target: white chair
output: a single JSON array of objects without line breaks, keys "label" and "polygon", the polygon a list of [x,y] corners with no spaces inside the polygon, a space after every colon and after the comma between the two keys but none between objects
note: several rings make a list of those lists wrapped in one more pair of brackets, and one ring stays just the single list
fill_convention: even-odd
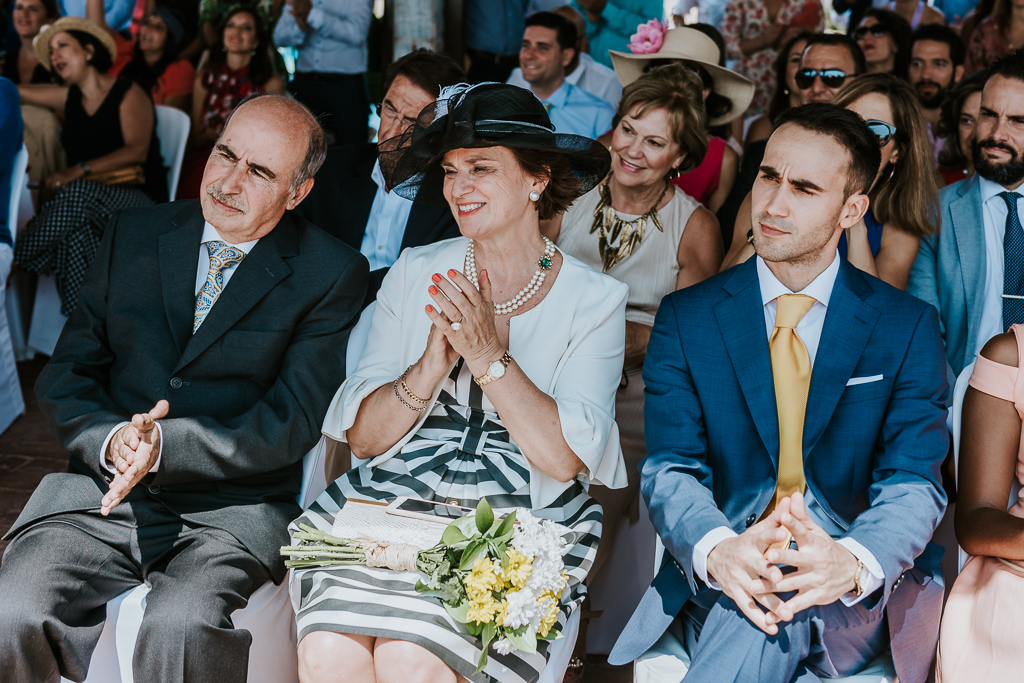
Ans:
[{"label": "white chair", "polygon": [[[6,301],[8,323],[15,357],[16,360],[23,360],[29,356],[26,351],[28,321],[25,313],[32,308],[32,296],[34,292],[34,275],[24,272],[18,272],[10,281],[4,297]],[[27,149],[23,146],[15,159],[12,172],[10,199],[7,220],[13,243],[17,241],[17,236],[34,214],[34,208],[30,192],[27,185],[28,181],[27,167],[28,163]]]},{"label": "white chair", "polygon": [[[25,412],[25,406],[16,369],[15,358],[7,312],[0,310],[0,432],[4,431],[17,417]],[[12,237],[16,234],[23,189],[27,194],[27,176],[26,172],[28,160],[26,148],[23,144],[12,162],[9,204],[7,214],[8,228]],[[0,286],[6,290],[6,282],[13,260],[13,248],[3,245],[0,249]],[[0,299],[0,307],[6,308],[6,293]]]},{"label": "white chair", "polygon": [[191,123],[190,118],[186,113],[178,109],[162,105],[155,105],[156,117],[156,133],[160,143],[161,155],[164,164],[167,168],[168,196],[170,201],[174,200]]},{"label": "white chair", "polygon": [[[684,637],[680,624],[677,619],[661,638],[646,652],[634,661],[634,683],[679,683],[687,672],[690,664],[690,658],[683,645]],[[899,683],[890,653],[885,653],[858,674],[844,678],[828,679],[835,683]],[[661,566],[665,549],[660,537],[656,541],[655,560],[656,573]]]},{"label": "white chair", "polygon": [[38,275],[36,285],[36,291],[32,309],[31,322],[27,342],[28,351],[41,353],[48,356],[52,356],[57,342],[68,318],[61,313],[61,303],[55,280],[52,276],[44,275]]},{"label": "white chair", "polygon": [[[246,607],[231,614],[235,628],[247,629],[252,635],[248,668],[249,683],[297,683],[297,632],[286,579],[279,586],[268,581],[252,595]],[[150,587],[143,584],[124,593],[107,603],[107,617],[84,683],[134,683],[132,659]],[[324,472],[324,440],[322,439],[303,459],[303,480],[298,502],[302,507],[308,506],[326,487]],[[62,678],[62,683],[72,683]]]},{"label": "white chair", "polygon": [[[958,376],[954,390],[952,413],[952,434],[956,475],[958,480],[959,470],[959,459],[962,403],[976,362],[971,362]],[[1018,480],[1014,477],[1007,506],[1009,508],[1016,504],[1019,498],[1021,487]],[[958,544],[958,573],[970,557]]]}]

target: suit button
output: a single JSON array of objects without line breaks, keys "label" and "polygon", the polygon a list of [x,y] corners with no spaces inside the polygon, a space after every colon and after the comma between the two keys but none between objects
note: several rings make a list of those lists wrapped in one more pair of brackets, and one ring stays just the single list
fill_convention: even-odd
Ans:
[{"label": "suit button", "polygon": [[161,486],[151,486],[147,487],[148,492],[154,495],[155,495],[159,494],[161,490]]},{"label": "suit button", "polygon": [[178,377],[172,377],[169,383],[172,389],[180,389],[183,384],[182,380]]},{"label": "suit button", "polygon": [[745,526],[748,528],[752,526],[756,521],[756,516],[752,514],[752,515],[748,516],[748,517],[745,522]]}]

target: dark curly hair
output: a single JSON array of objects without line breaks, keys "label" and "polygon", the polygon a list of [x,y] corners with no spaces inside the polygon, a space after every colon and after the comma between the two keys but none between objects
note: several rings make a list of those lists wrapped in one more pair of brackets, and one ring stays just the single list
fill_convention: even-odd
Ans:
[{"label": "dark curly hair", "polygon": [[227,55],[223,40],[223,35],[229,21],[238,14],[245,13],[253,18],[256,30],[256,35],[258,43],[249,65],[249,75],[255,85],[262,86],[273,76],[274,72],[270,54],[271,46],[271,39],[265,22],[254,7],[236,5],[229,10],[219,24],[216,39],[210,50],[209,67],[213,67],[225,63]]},{"label": "dark curly hair", "polygon": [[516,147],[507,147],[527,176],[548,179],[548,184],[536,203],[539,220],[548,220],[566,211],[581,194],[581,183],[574,173],[567,157],[562,154],[553,154],[547,150]]}]

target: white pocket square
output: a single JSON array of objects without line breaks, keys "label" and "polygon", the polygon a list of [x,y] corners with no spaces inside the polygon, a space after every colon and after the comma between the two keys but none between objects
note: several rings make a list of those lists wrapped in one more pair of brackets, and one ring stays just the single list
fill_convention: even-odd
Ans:
[{"label": "white pocket square", "polygon": [[852,378],[848,381],[846,386],[852,386],[869,383],[880,381],[883,379],[883,374],[873,376]]}]

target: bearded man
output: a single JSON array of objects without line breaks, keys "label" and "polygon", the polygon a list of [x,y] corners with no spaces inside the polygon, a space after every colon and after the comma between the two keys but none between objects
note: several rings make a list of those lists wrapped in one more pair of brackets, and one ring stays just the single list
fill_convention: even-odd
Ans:
[{"label": "bearded man", "polygon": [[911,57],[908,74],[910,83],[916,90],[928,128],[929,137],[933,147],[936,159],[944,144],[944,138],[937,138],[935,133],[941,114],[941,107],[947,93],[964,75],[965,46],[956,31],[944,25],[927,24],[914,31],[911,43]]},{"label": "bearded man", "polygon": [[851,676],[890,650],[900,682],[924,683],[930,672],[942,602],[941,550],[929,542],[947,504],[939,469],[948,447],[944,406],[948,393],[937,315],[932,308],[850,265],[836,254],[842,231],[861,220],[869,205],[867,192],[881,160],[877,142],[860,116],[830,104],[813,103],[786,111],[769,141],[752,191],[753,259],[694,286],[670,294],[661,302],[645,360],[647,457],[641,466],[641,489],[654,526],[666,547],[666,560],[608,659],[616,665],[654,652],[672,652],[668,639],[679,639],[691,660],[685,683],[789,683]]},{"label": "bearded man", "polygon": [[1017,323],[1024,323],[1024,232],[1021,225],[1024,173],[1024,52],[1016,52],[994,63],[982,93],[982,101],[972,149],[976,176],[946,187],[939,194],[941,229],[937,235],[923,238],[909,278],[908,292],[935,306],[939,311],[951,381],[971,362],[990,338]]}]

